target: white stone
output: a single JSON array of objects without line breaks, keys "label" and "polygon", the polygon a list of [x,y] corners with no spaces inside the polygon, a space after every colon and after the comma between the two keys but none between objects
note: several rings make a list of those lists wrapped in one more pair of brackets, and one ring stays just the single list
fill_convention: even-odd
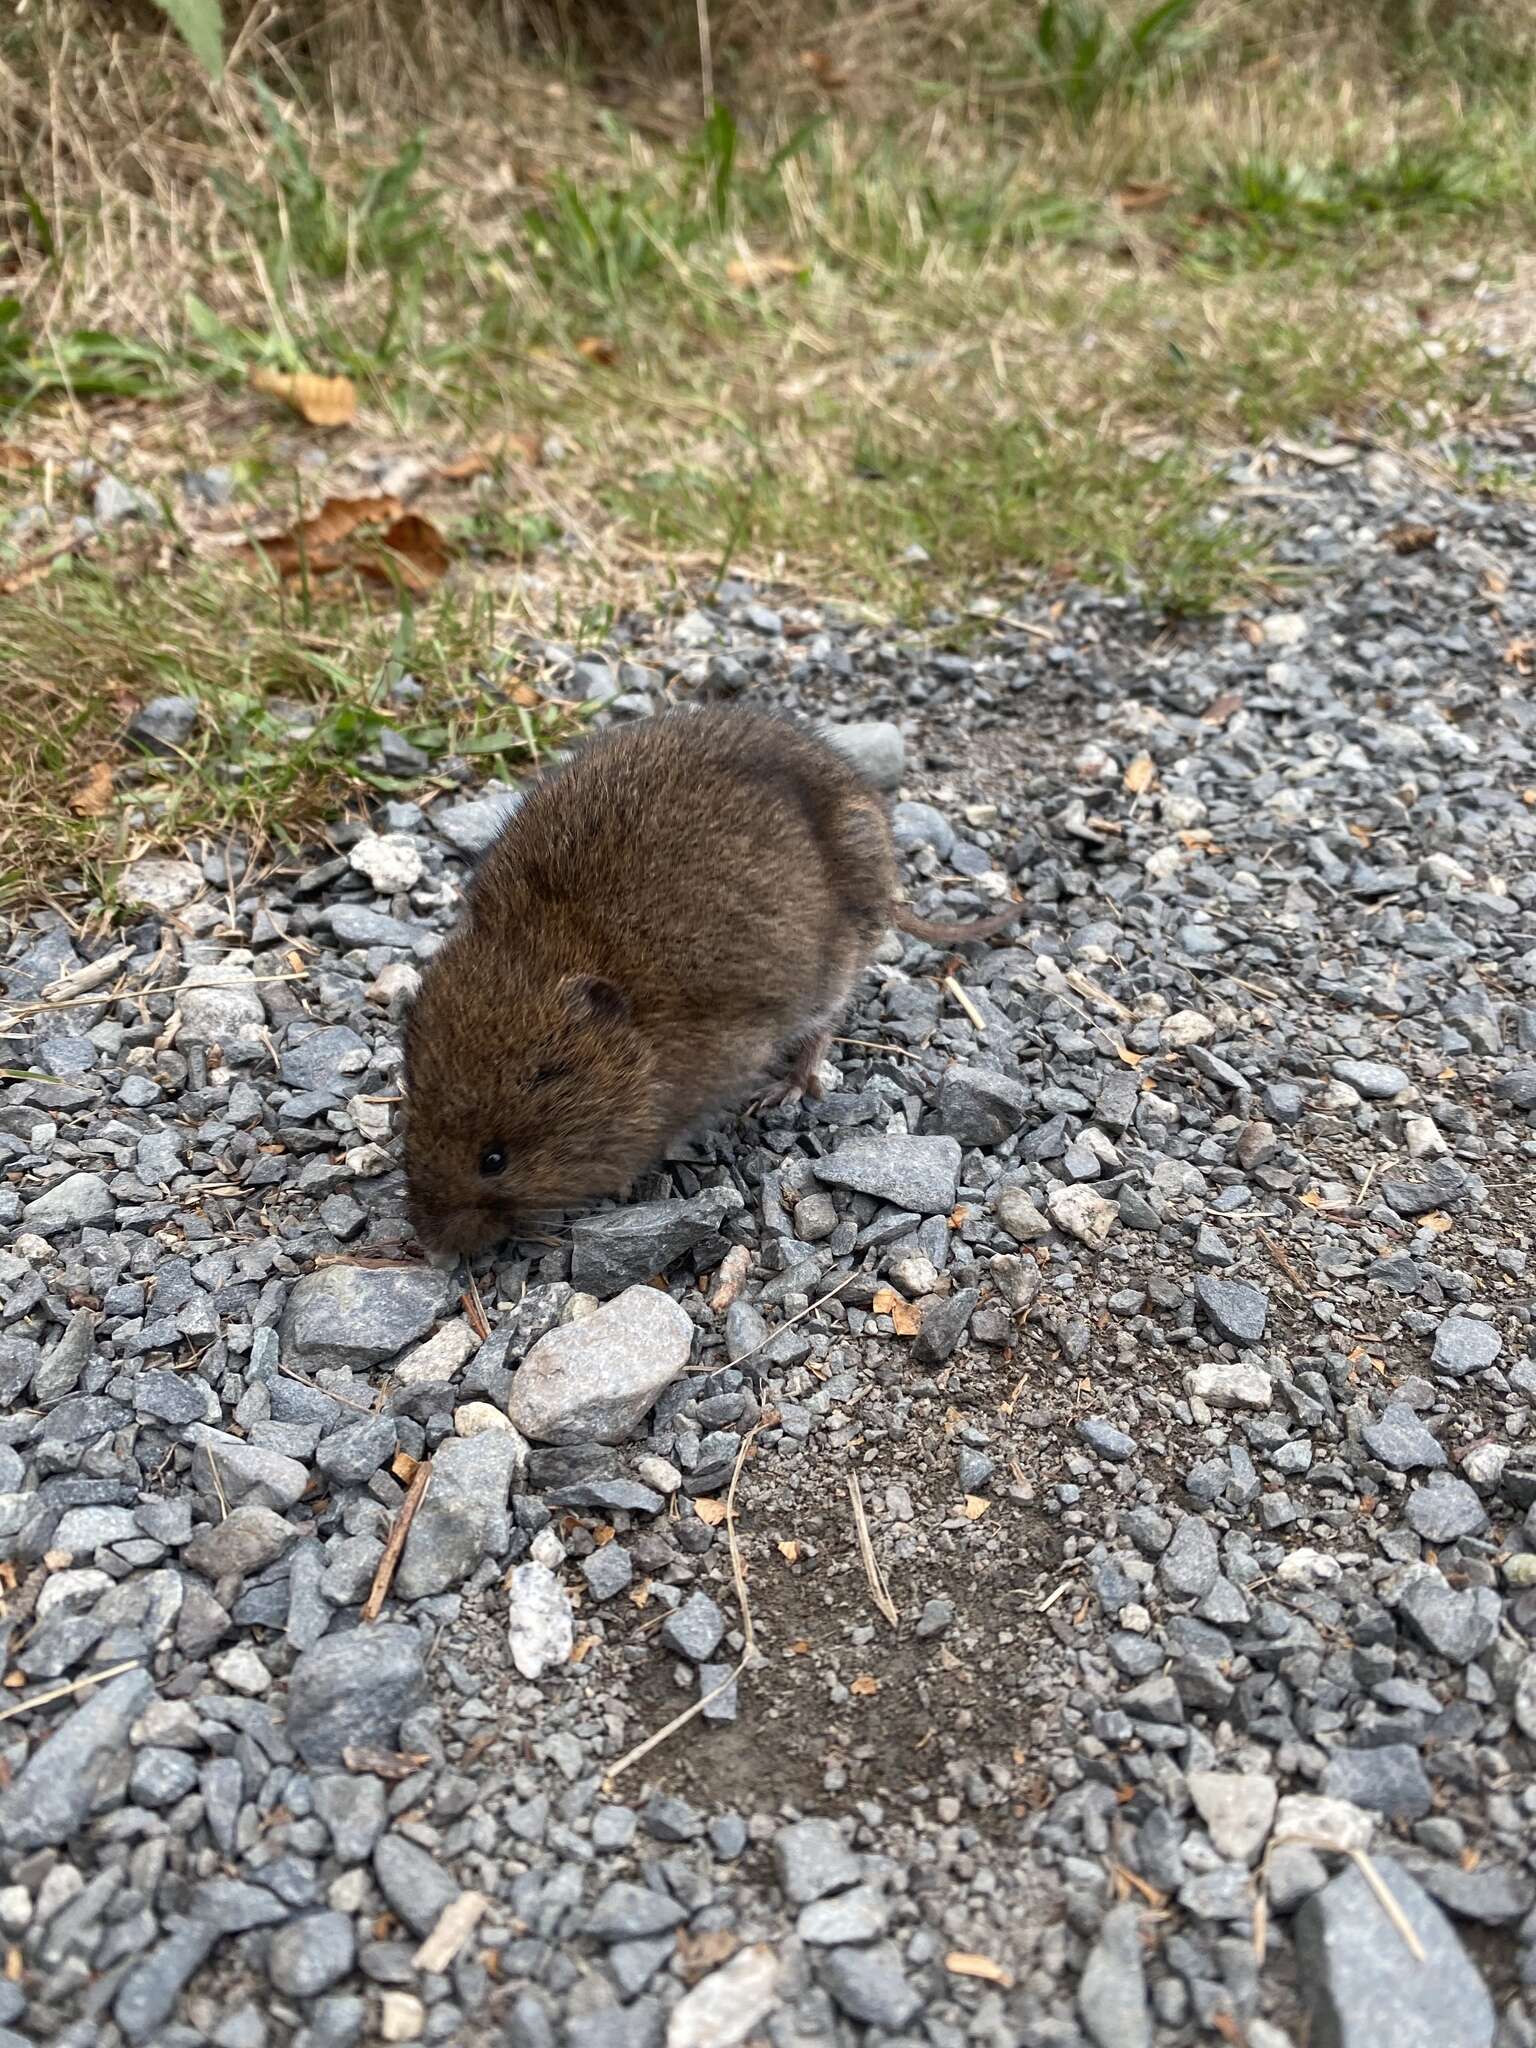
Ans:
[{"label": "white stone", "polygon": [[359,840],[348,852],[348,862],[353,869],[365,875],[380,895],[393,895],[413,887],[422,879],[423,865],[421,853],[415,842],[404,834],[383,835],[369,834]]},{"label": "white stone", "polygon": [[1047,1208],[1051,1219],[1059,1228],[1094,1250],[1103,1249],[1118,1218],[1117,1207],[1087,1187],[1058,1184],[1052,1187],[1047,1197]]},{"label": "white stone", "polygon": [[1272,1375],[1257,1366],[1245,1362],[1205,1361],[1185,1374],[1185,1388],[1192,1399],[1202,1400],[1211,1406],[1224,1409],[1241,1408],[1269,1410],[1273,1397]]},{"label": "white stone", "polygon": [[573,1613],[566,1592],[552,1571],[544,1564],[529,1561],[514,1568],[508,1609],[508,1641],[513,1663],[524,1679],[537,1679],[549,1666],[563,1664],[569,1659],[574,1643]]},{"label": "white stone", "polygon": [[668,2020],[666,2048],[738,2048],[777,2006],[781,1963],[773,1947],[761,1944],[744,1948],[689,1990],[673,2009]]},{"label": "white stone", "polygon": [[466,1437],[493,1431],[513,1433],[513,1426],[507,1416],[490,1402],[477,1401],[463,1404],[454,1411],[454,1426],[457,1436]]},{"label": "white stone", "polygon": [[457,1319],[443,1325],[403,1357],[394,1369],[392,1376],[396,1384],[401,1386],[451,1380],[478,1348],[480,1340],[465,1320]]},{"label": "white stone", "polygon": [[1276,1844],[1295,1840],[1316,1847],[1319,1843],[1345,1851],[1368,1849],[1375,1826],[1371,1815],[1351,1802],[1313,1794],[1297,1793],[1280,1798],[1273,1829],[1273,1839]]},{"label": "white stone", "polygon": [[170,859],[147,858],[128,863],[118,877],[118,897],[124,905],[146,908],[162,916],[169,916],[183,908],[204,891],[205,879],[200,869],[190,862]]},{"label": "white stone", "polygon": [[182,1039],[203,1041],[256,1040],[266,1021],[260,991],[249,963],[251,955],[242,952],[229,955],[223,961],[193,966],[185,977],[175,1000],[182,1016]]},{"label": "white stone", "polygon": [[1291,647],[1301,644],[1308,636],[1308,624],[1304,615],[1294,612],[1278,612],[1268,615],[1262,622],[1262,632],[1265,643],[1272,646]]},{"label": "white stone", "polygon": [[1207,1041],[1215,1035],[1215,1028],[1209,1017],[1190,1008],[1174,1012],[1164,1019],[1160,1028],[1160,1039],[1163,1047],[1176,1050]]},{"label": "white stone", "polygon": [[1198,1769],[1188,1774],[1187,1782],[1194,1803],[1218,1852],[1228,1860],[1251,1865],[1259,1854],[1277,1812],[1278,1788],[1273,1778],[1259,1774],[1241,1774]]}]

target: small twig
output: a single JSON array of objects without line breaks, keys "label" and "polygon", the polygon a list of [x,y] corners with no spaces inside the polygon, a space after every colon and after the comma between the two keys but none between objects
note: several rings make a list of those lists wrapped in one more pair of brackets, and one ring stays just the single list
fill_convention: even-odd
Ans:
[{"label": "small twig", "polygon": [[[123,999],[137,1000],[157,993],[180,993],[188,985],[183,982],[154,984],[136,989],[110,990],[52,1001],[40,1001],[6,1010],[8,1022],[32,1015],[79,1007],[93,1007]],[[233,983],[192,983],[193,989],[232,986],[245,987],[297,981],[310,978],[307,973],[252,976]]]},{"label": "small twig", "polygon": [[849,1037],[833,1037],[832,1043],[893,1056],[919,1060],[922,1056],[920,1051],[895,1045]]},{"label": "small twig", "polygon": [[[1412,1925],[1364,1850],[1323,1836],[1287,1835],[1282,1842],[1271,1840],[1264,1853],[1256,1881],[1256,1901],[1264,1901],[1270,1859],[1277,1849],[1288,1846],[1305,1847],[1346,1856],[1353,1862],[1384,1913],[1416,1961],[1422,1963],[1427,1960],[1424,1948]],[[1267,1937],[1267,1914],[1267,1909],[1254,1916],[1254,1944],[1256,1961],[1262,1965]]]},{"label": "small twig", "polygon": [[739,1681],[755,1657],[755,1633],[746,1584],[746,1575],[736,1531],[735,1502],[738,1484],[750,1446],[765,1422],[760,1418],[743,1439],[733,1470],[726,1503],[726,1527],[735,1593],[741,1615],[744,1643],[741,1659],[725,1679],[624,1755],[605,1775],[605,1787],[695,1718]]},{"label": "small twig", "polygon": [[466,1269],[467,1286],[461,1297],[461,1304],[472,1329],[482,1344],[490,1337],[490,1322],[473,1272]]},{"label": "small twig", "polygon": [[110,980],[122,965],[133,956],[134,948],[125,945],[114,949],[96,960],[60,977],[39,991],[42,1002],[53,1005],[98,987],[104,982]]},{"label": "small twig", "polygon": [[701,92],[704,117],[708,120],[714,108],[714,87],[712,57],[712,42],[708,0],[696,0],[696,12],[698,31]]},{"label": "small twig", "polygon": [[217,1462],[217,1455],[211,1443],[204,1441],[202,1447],[206,1454],[215,1492],[219,1502],[221,1523],[228,1518],[229,1508]]},{"label": "small twig", "polygon": [[965,990],[953,975],[945,975],[942,986],[960,1006],[978,1033],[984,1035],[987,1029],[985,1020]]},{"label": "small twig", "polygon": [[879,1611],[893,1628],[899,1627],[899,1614],[884,1582],[874,1550],[857,1476],[851,1471],[848,1475],[848,1488],[853,1508],[858,1545],[872,1596]]},{"label": "small twig", "polygon": [[1074,1582],[1064,1580],[1039,1606],[1036,1611],[1040,1613],[1045,1613],[1067,1592],[1071,1589]]},{"label": "small twig", "polygon": [[70,1696],[91,1686],[103,1683],[140,1667],[141,1660],[134,1659],[91,1673],[20,1701],[0,1711],[0,1723],[33,1709],[50,1704],[59,1699]]},{"label": "small twig", "polygon": [[323,1387],[293,1367],[279,1360],[278,1370],[284,1376],[324,1397],[364,1414],[372,1415],[375,1411],[370,1405]]},{"label": "small twig", "polygon": [[429,1458],[421,1461],[414,1472],[402,1506],[391,1530],[361,1614],[364,1623],[376,1620],[390,1589],[406,1539],[430,1480],[431,1462]]},{"label": "small twig", "polygon": [[[859,1269],[854,1267],[840,1279],[835,1286],[826,1293],[808,1304],[806,1308],[787,1318],[765,1339],[731,1362],[737,1368],[767,1347],[782,1332],[789,1329],[834,1299],[838,1293],[856,1277]],[[718,1365],[696,1368],[701,1371],[717,1371]]]},{"label": "small twig", "polygon": [[1257,1235],[1276,1264],[1298,1290],[1305,1293],[1305,1283],[1281,1243],[1260,1227],[1257,1231]]}]

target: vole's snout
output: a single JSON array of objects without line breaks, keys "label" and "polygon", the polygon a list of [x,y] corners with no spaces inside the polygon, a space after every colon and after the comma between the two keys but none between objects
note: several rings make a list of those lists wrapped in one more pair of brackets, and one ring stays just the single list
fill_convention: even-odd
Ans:
[{"label": "vole's snout", "polygon": [[410,1212],[412,1227],[423,1248],[435,1256],[472,1254],[502,1242],[509,1235],[510,1223],[505,1215],[483,1207],[473,1206],[436,1210],[413,1204]]}]

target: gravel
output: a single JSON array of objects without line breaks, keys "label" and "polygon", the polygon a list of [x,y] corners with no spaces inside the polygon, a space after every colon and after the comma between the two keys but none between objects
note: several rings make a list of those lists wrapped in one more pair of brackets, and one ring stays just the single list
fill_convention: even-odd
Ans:
[{"label": "gravel", "polygon": [[[517,646],[509,663],[614,717],[718,692],[826,717],[892,788],[906,895],[928,915],[985,915],[1004,876],[1022,901],[1018,930],[957,956],[892,932],[863,978],[814,1100],[701,1127],[632,1191],[449,1273],[412,1256],[398,1164],[399,1006],[514,795],[461,776],[427,807],[396,797],[284,864],[201,843],[131,863],[115,927],[79,898],[18,921],[3,968],[11,1045],[0,1095],[0,1634],[9,1711],[0,1732],[0,2041],[341,2048],[363,2041],[974,2048],[1536,2044],[1530,1830],[1536,1815],[1536,1410],[1529,1185],[1536,1126],[1536,733],[1504,652],[1536,627],[1536,566],[1518,501],[1451,490],[1455,449],[1422,475],[1376,450],[1328,472],[1276,453],[1234,460],[1234,516],[1272,520],[1299,609],[1174,627],[1073,587],[953,632],[896,634],[728,578],[699,611],[622,621],[605,647]],[[1388,1881],[1430,1957],[1415,1965],[1349,1851]],[[1402,520],[1437,525],[1437,547],[1401,557],[1380,537]],[[191,730],[190,699],[131,740]],[[700,1714],[626,1764],[627,1754],[722,1686]],[[883,1594],[860,1554],[852,1476]]]}]

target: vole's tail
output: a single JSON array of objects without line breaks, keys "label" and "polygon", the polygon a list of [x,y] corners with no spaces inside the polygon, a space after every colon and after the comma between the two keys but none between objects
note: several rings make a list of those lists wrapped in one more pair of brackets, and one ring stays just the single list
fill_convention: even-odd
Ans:
[{"label": "vole's tail", "polygon": [[1022,903],[1014,903],[994,916],[965,924],[930,923],[919,918],[904,904],[898,904],[893,911],[893,922],[903,931],[934,944],[961,944],[983,940],[1002,932],[1017,923],[1024,913],[1025,907]]}]

